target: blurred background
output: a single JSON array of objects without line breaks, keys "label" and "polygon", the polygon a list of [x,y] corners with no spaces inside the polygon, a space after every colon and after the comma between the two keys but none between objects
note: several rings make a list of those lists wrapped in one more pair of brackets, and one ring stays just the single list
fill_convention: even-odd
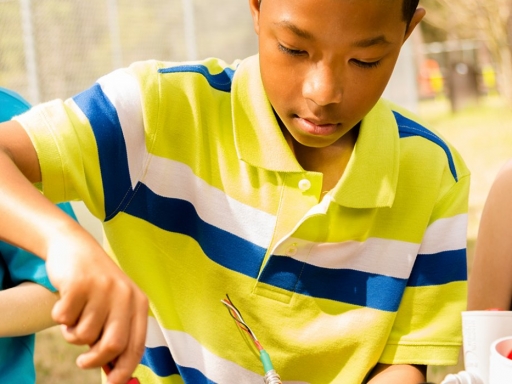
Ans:
[{"label": "blurred background", "polygon": [[[90,86],[99,77],[115,69],[139,60],[154,59],[173,61],[192,60],[215,55],[229,62],[257,53],[257,44],[246,0],[225,0],[219,1],[197,0],[0,0],[0,86],[15,90],[33,104],[57,98],[67,98]],[[491,183],[505,160],[512,156],[512,0],[421,0],[420,5],[427,9],[427,16],[405,45],[385,94],[390,99],[416,112],[432,127],[451,142],[464,156],[473,174],[470,198],[470,211],[468,234],[468,259],[470,272],[473,249],[482,208]],[[99,370],[81,371],[74,365],[74,358],[85,349],[65,344],[56,326],[37,335],[36,356],[38,383],[100,383]],[[98,224],[79,203],[74,203],[80,220],[100,241],[102,236]],[[455,367],[429,367],[429,381],[439,383],[446,374],[463,369],[462,361]]]}]

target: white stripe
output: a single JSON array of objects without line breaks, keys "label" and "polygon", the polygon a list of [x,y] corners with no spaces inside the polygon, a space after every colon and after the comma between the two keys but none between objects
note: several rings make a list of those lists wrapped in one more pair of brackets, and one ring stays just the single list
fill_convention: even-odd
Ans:
[{"label": "white stripe", "polygon": [[369,238],[365,242],[349,241],[341,243],[315,243],[292,237],[288,238],[279,245],[273,253],[277,255],[291,257],[299,261],[323,268],[338,269],[349,269],[389,276],[400,278],[409,278],[417,254],[433,254],[445,251],[462,249],[466,249],[467,214],[461,214],[456,216],[437,220],[427,228],[421,244],[377,238]]},{"label": "white stripe", "polygon": [[467,245],[467,234],[468,214],[461,214],[450,218],[438,219],[428,227],[424,236],[421,247],[419,251],[420,254],[434,254],[444,251],[465,249]]},{"label": "white stripe", "polygon": [[349,241],[338,243],[315,243],[296,238],[290,238],[276,250],[276,254],[291,257],[299,261],[323,268],[336,269],[348,269],[405,279],[409,278],[419,248],[419,244],[407,242],[377,238],[369,238],[365,242]]},{"label": "white stripe", "polygon": [[134,188],[142,173],[146,158],[148,154],[146,148],[145,142],[143,120],[140,88],[137,79],[126,69],[119,69],[99,79],[98,83],[107,97],[116,109],[118,115],[126,145],[128,160],[128,164],[132,187]]},{"label": "white stripe", "polygon": [[228,196],[222,191],[208,184],[202,179],[194,174],[190,168],[185,164],[153,155],[150,165],[144,178],[144,182],[152,191],[161,196],[186,200],[192,203],[199,215],[204,221],[224,230],[236,235],[257,245],[266,248],[275,226],[275,216],[242,203]]},{"label": "white stripe", "polygon": [[[253,384],[261,384],[263,381],[263,373],[259,375],[236,364],[231,361],[222,358],[214,354],[201,345],[196,339],[184,332],[167,330],[160,327],[156,319],[152,317],[148,317],[148,328],[146,340],[146,347],[152,348],[164,346],[169,348],[176,364],[180,366],[193,368],[201,372],[204,376],[213,381],[218,383],[235,384],[244,383]],[[307,384],[306,382],[288,381],[282,383],[293,384]]]},{"label": "white stripe", "polygon": [[[195,175],[187,165],[162,157],[152,156],[150,166],[143,180],[147,187],[157,194],[164,197],[183,199],[193,204],[199,215],[204,221],[226,231],[236,235],[263,248],[267,247],[275,225],[275,216],[241,203],[228,196],[222,191],[209,185],[203,180]],[[116,109],[121,125],[128,155],[128,163],[132,188],[141,180],[143,171],[148,155],[145,143],[143,122],[140,98],[140,89],[136,78],[123,68],[113,72],[98,81],[103,91]]]}]

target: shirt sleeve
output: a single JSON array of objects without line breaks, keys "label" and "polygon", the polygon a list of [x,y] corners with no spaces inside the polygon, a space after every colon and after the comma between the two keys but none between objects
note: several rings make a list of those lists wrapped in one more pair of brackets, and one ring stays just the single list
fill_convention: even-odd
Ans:
[{"label": "shirt sleeve", "polygon": [[42,174],[42,191],[51,201],[56,202],[79,200],[84,202],[90,212],[101,221],[106,221],[112,218],[129,203],[149,157],[146,145],[145,126],[143,121],[142,98],[138,75],[130,68],[117,70],[101,78],[90,88],[65,101],[54,100],[35,107],[28,112],[16,118],[28,133],[37,152]]},{"label": "shirt sleeve", "polygon": [[[47,274],[44,260],[20,248],[11,245],[4,242],[0,242],[0,256],[3,260],[6,269],[2,289],[10,288],[18,285],[24,282],[29,281],[34,282],[43,286],[54,292],[56,291],[49,279]],[[77,220],[73,210],[69,203],[58,204],[59,207],[74,219]]]},{"label": "shirt sleeve", "polygon": [[11,288],[27,281],[35,282],[55,292],[56,290],[52,285],[47,275],[44,260],[24,250],[3,242],[0,242],[0,254],[5,264],[6,269],[4,279],[4,284],[3,289]]},{"label": "shirt sleeve", "polygon": [[387,344],[380,358],[381,363],[390,364],[453,365],[457,364],[462,341],[461,312],[466,309],[467,291],[467,266],[466,257],[468,200],[470,176],[465,174],[439,198],[434,208],[402,300]]}]

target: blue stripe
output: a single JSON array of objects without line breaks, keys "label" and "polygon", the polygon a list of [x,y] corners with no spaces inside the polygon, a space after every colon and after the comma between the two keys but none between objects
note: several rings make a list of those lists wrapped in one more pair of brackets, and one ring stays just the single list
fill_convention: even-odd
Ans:
[{"label": "blue stripe", "polygon": [[188,367],[179,367],[180,372],[184,382],[186,383],[195,384],[215,384],[217,383],[207,378],[203,373],[196,369]]},{"label": "blue stripe", "polygon": [[434,254],[419,254],[417,257],[407,285],[415,287],[420,286],[428,286],[445,284],[457,281],[467,281],[466,249],[447,251]]},{"label": "blue stripe", "polygon": [[150,368],[154,373],[160,377],[167,377],[173,375],[180,375],[185,383],[204,384],[215,384],[215,382],[207,378],[203,373],[196,369],[188,367],[178,366],[175,362],[168,348],[164,346],[153,348],[146,348],[142,359],[141,364]]},{"label": "blue stripe", "polygon": [[448,146],[442,139],[426,128],[414,121],[405,117],[399,113],[395,111],[393,111],[396,121],[398,125],[399,133],[400,138],[404,138],[414,136],[419,136],[431,141],[438,145],[445,151],[451,172],[455,180],[458,181],[458,178],[455,166],[451,152]]},{"label": "blue stripe", "polygon": [[[266,250],[250,242],[206,222],[201,219],[190,202],[178,199],[162,197],[154,193],[145,184],[140,184],[130,204],[126,209],[127,213],[145,220],[164,230],[189,236],[198,242],[203,251],[210,259],[224,267],[251,277],[257,278]],[[230,212],[218,212],[218,215],[226,214],[230,216]]]},{"label": "blue stripe", "polygon": [[235,71],[230,68],[225,68],[224,71],[214,75],[211,74],[206,66],[202,65],[181,65],[181,66],[159,69],[158,72],[163,74],[172,73],[181,73],[188,72],[197,73],[203,75],[206,79],[212,88],[222,91],[226,92],[230,92],[232,83],[233,76]]},{"label": "blue stripe", "polygon": [[103,92],[99,84],[96,84],[87,90],[73,97],[75,102],[87,117],[92,127],[97,145],[104,193],[106,220],[111,219],[123,207],[121,202],[130,200],[128,194],[132,193],[128,164],[128,160],[126,146],[119,119],[115,108],[107,97]]},{"label": "blue stripe", "polygon": [[157,375],[161,377],[165,377],[176,374],[180,374],[178,368],[167,346],[161,346],[160,347],[150,348],[146,347],[145,351],[140,364],[144,365],[148,367]]},{"label": "blue stripe", "polygon": [[398,309],[407,280],[387,276],[346,269],[333,269],[323,268],[303,263],[289,257],[275,256],[270,258],[268,263],[263,272],[260,280],[271,285],[287,290],[314,297],[328,299],[360,306],[364,306],[381,310],[393,312]]}]

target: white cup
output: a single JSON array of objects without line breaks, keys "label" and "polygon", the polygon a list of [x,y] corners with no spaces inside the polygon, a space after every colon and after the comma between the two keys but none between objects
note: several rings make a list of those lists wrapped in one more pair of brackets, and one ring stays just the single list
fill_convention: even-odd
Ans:
[{"label": "white cup", "polygon": [[455,374],[448,374],[445,378],[440,384],[484,384],[481,378],[475,374],[467,371],[461,371]]},{"label": "white cup", "polygon": [[512,384],[512,360],[508,358],[512,351],[512,336],[508,336],[503,338],[498,339],[491,344],[490,353],[489,383],[490,384]]},{"label": "white cup", "polygon": [[[508,336],[512,336],[512,311],[491,311],[462,311],[463,340],[464,364],[465,370],[479,376],[485,384],[489,382],[490,346],[496,340]],[[512,378],[507,383],[512,384]]]}]

